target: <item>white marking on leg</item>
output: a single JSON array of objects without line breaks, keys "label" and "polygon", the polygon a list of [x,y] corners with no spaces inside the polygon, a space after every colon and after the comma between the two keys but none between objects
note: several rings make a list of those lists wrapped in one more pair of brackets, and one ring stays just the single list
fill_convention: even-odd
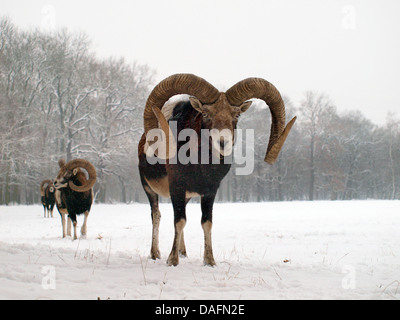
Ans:
[{"label": "white marking on leg", "polygon": [[77,221],[73,222],[74,232],[74,236],[73,240],[77,240],[77,222],[75,222]]},{"label": "white marking on leg", "polygon": [[153,217],[152,222],[152,240],[151,257],[153,260],[160,259],[161,257],[159,247],[159,228],[161,216],[161,214],[158,208],[155,208],[152,213]]},{"label": "white marking on leg", "polygon": [[182,257],[187,257],[187,254],[185,244],[184,236],[184,232],[182,229],[180,244],[179,251],[179,255]]},{"label": "white marking on leg", "polygon": [[179,263],[179,252],[180,244],[182,237],[182,233],[184,228],[186,224],[186,220],[185,219],[181,219],[178,223],[175,224],[175,235],[172,249],[169,257],[167,262],[169,266],[177,266]]},{"label": "white marking on leg", "polygon": [[62,212],[61,211],[62,221],[62,235],[64,239],[66,236],[66,214]]},{"label": "white marking on leg", "polygon": [[68,216],[67,219],[67,236],[71,236],[71,226],[72,222],[70,218]]},{"label": "white marking on leg", "polygon": [[216,264],[213,256],[212,243],[211,233],[212,229],[212,222],[208,221],[204,223],[203,222],[202,226],[204,233],[204,246],[205,244],[204,251],[204,265],[215,266]]},{"label": "white marking on leg", "polygon": [[86,236],[87,234],[87,221],[89,213],[87,210],[84,214],[84,220],[83,224],[81,228],[81,234],[82,236]]}]

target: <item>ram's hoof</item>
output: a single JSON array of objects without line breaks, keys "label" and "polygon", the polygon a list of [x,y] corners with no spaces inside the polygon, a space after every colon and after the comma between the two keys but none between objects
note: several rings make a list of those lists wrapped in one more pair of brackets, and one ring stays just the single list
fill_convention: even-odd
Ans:
[{"label": "ram's hoof", "polygon": [[159,250],[155,250],[154,252],[152,249],[150,256],[152,260],[154,260],[161,259],[161,255]]},{"label": "ram's hoof", "polygon": [[168,266],[177,266],[179,263],[179,258],[178,256],[174,257],[176,256],[171,256],[171,254],[167,261]]}]

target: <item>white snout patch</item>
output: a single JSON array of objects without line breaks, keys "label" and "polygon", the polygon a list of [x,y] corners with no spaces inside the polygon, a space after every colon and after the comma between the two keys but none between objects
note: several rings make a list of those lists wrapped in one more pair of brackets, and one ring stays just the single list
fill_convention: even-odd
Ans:
[{"label": "white snout patch", "polygon": [[219,130],[215,129],[211,129],[210,134],[212,139],[212,143],[214,150],[218,153],[223,156],[229,156],[232,154],[233,148],[233,135],[231,130],[227,129]]}]

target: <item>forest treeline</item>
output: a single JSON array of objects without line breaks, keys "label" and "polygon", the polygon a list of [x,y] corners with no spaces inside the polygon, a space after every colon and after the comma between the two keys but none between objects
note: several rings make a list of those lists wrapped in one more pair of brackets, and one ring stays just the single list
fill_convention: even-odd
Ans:
[{"label": "forest treeline", "polygon": [[[7,18],[0,18],[0,204],[34,204],[40,201],[39,185],[42,180],[56,177],[59,159],[87,158],[95,165],[98,175],[98,182],[95,187],[96,201],[101,203],[146,201],[140,182],[137,166],[137,145],[143,130],[142,114],[146,100],[155,83],[155,72],[150,66],[126,62],[123,58],[100,59],[91,49],[90,39],[84,33],[72,33],[65,29],[52,32],[43,32],[39,30],[21,30]],[[289,137],[278,161],[273,167],[263,162],[268,141],[271,121],[269,110],[263,102],[256,101],[239,122],[239,128],[255,130],[254,152],[255,156],[254,171],[251,175],[239,176],[232,169],[224,180],[218,194],[218,201],[268,201],[370,199],[398,199],[400,195],[400,120],[389,116],[386,124],[382,126],[375,125],[356,110],[340,115],[327,94],[310,91],[305,93],[300,105],[295,105],[285,96],[288,118],[297,114],[298,120]]]}]

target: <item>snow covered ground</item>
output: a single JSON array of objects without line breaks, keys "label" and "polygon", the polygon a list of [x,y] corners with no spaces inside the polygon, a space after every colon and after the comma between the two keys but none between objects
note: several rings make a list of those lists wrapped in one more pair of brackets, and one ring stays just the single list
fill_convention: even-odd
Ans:
[{"label": "snow covered ground", "polygon": [[200,222],[201,212],[198,204],[188,204],[188,220],[185,230],[185,235],[188,258],[181,259],[179,267],[167,267],[166,262],[173,240],[173,215],[171,205],[165,204],[161,205],[162,216],[160,234],[161,261],[148,260],[151,236],[151,224],[149,206],[140,204],[126,205],[94,205],[88,223],[88,238],[74,241],[70,238],[62,239],[60,218],[56,209],[54,219],[43,219],[42,206],[22,206],[0,207],[0,299],[212,299],[400,299],[400,201],[351,201],[347,202],[304,202],[233,204],[216,204],[214,210],[213,245],[217,266],[213,268],[202,266],[203,238]]}]

